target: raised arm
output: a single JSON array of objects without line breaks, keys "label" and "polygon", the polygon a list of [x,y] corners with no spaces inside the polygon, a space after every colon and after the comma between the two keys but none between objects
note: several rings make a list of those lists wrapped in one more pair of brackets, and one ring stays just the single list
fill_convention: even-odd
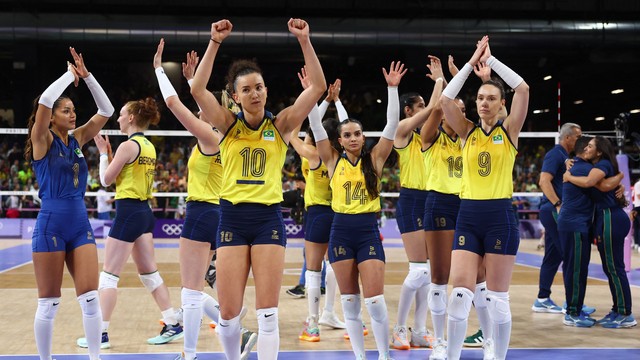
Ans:
[{"label": "raised arm", "polygon": [[388,86],[387,124],[383,130],[382,135],[377,144],[372,148],[371,153],[372,160],[377,174],[380,177],[382,173],[383,166],[393,148],[393,142],[396,136],[399,120],[399,112],[400,110],[398,92],[398,87],[402,78],[408,70],[404,68],[404,64],[399,61],[391,63],[389,71],[382,67],[382,71]]},{"label": "raised arm", "polygon": [[475,65],[477,64],[488,45],[488,37],[484,36],[476,45],[476,49],[469,61],[463,67],[454,77],[442,93],[440,100],[444,115],[446,120],[462,140],[466,140],[467,135],[474,126],[474,124],[467,120],[462,112],[455,103],[455,99]]},{"label": "raised arm", "polygon": [[309,123],[315,139],[316,143],[317,152],[321,160],[324,162],[328,169],[329,178],[331,178],[340,155],[331,144],[327,133],[322,124],[317,107],[314,106],[309,114]]},{"label": "raised arm", "polygon": [[[164,39],[160,39],[153,61],[155,72],[161,92],[167,106],[176,117],[189,132],[195,136],[204,148],[202,150],[208,153],[215,153],[219,151],[218,138],[211,126],[207,123],[197,118],[181,101],[161,65],[164,46]],[[185,67],[194,69],[197,65],[197,54],[193,52],[187,55],[187,64],[183,64],[183,68]]]},{"label": "raised arm", "polygon": [[427,66],[430,71],[426,76],[432,79],[435,83],[431,96],[427,105],[421,110],[412,116],[404,119],[400,121],[394,142],[394,146],[401,148],[407,146],[415,129],[422,127],[430,116],[440,97],[442,92],[444,81],[444,77],[441,64],[440,59],[434,56],[429,55],[430,62]]},{"label": "raised arm", "polygon": [[[301,130],[302,123],[300,123],[298,127],[294,128],[291,133],[290,144],[298,154],[308,160],[311,168],[315,168],[319,165],[320,159],[317,148],[299,138],[299,134]],[[303,89],[305,89],[311,84],[307,76],[304,67],[298,74]],[[309,116],[315,116],[321,118],[316,106],[312,112],[315,114]]]},{"label": "raised arm", "polygon": [[70,51],[74,61],[76,71],[79,77],[83,79],[89,89],[98,108],[97,113],[91,117],[87,123],[77,128],[74,132],[74,136],[81,147],[95,137],[113,114],[115,110],[109,99],[104,91],[93,75],[87,69],[82,54],[78,54],[74,48],[70,46]]},{"label": "raised arm", "polygon": [[517,146],[517,140],[527,115],[529,100],[529,86],[520,76],[507,66],[491,55],[488,42],[480,60],[481,63],[485,63],[493,69],[497,75],[501,77],[506,84],[514,90],[514,94],[509,114],[504,122],[504,126],[515,145]]},{"label": "raised arm", "polygon": [[234,122],[235,116],[231,111],[220,105],[214,95],[205,88],[211,75],[215,58],[221,44],[229,35],[233,27],[230,21],[225,19],[211,24],[211,37],[207,49],[195,74],[191,88],[191,93],[207,120],[210,120],[215,127],[223,134],[227,131],[228,127]]},{"label": "raised arm", "polygon": [[306,118],[321,97],[327,89],[327,86],[321,65],[311,43],[309,35],[309,25],[303,19],[290,19],[288,22],[289,31],[296,37],[301,47],[305,62],[306,72],[310,80],[310,84],[308,88],[304,89],[292,105],[286,108],[279,113],[275,124],[278,129],[285,138],[285,142],[288,142],[291,131]]}]

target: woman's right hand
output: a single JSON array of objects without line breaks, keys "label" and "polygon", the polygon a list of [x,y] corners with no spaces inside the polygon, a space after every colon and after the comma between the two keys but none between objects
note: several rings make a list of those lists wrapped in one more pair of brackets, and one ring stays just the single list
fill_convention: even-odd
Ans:
[{"label": "woman's right hand", "polygon": [[164,48],[164,40],[162,37],[157,47],[157,50],[154,56],[153,61],[153,65],[154,69],[161,68],[163,50]]},{"label": "woman's right hand", "polygon": [[388,85],[389,86],[398,86],[402,78],[406,73],[408,69],[404,69],[404,64],[399,61],[393,61],[390,65],[389,73],[385,68],[382,68],[383,74]]},{"label": "woman's right hand", "polygon": [[306,67],[302,67],[300,72],[298,72],[298,77],[301,83],[301,85],[303,89],[307,89],[311,84],[309,77],[307,75],[306,71]]},{"label": "woman's right hand", "polygon": [[193,79],[195,74],[196,68],[199,62],[199,58],[196,51],[192,51],[187,53],[187,57],[186,64],[184,61],[182,64],[182,72],[187,81]]},{"label": "woman's right hand", "polygon": [[78,87],[79,81],[79,76],[76,67],[71,63],[67,61],[68,69],[68,71],[72,73],[74,77],[74,82],[73,82],[75,87]]},{"label": "woman's right hand", "polygon": [[211,24],[211,39],[221,43],[228,37],[232,30],[233,26],[229,20],[224,19],[217,22]]},{"label": "woman's right hand", "polygon": [[103,137],[99,134],[94,137],[94,140],[98,149],[100,154],[105,154],[103,153],[109,154],[110,146],[108,135],[105,135],[105,137]]},{"label": "woman's right hand", "polygon": [[475,66],[484,54],[485,50],[486,49],[488,45],[489,38],[486,34],[482,39],[477,42],[476,49],[468,62],[471,66],[475,67]]}]

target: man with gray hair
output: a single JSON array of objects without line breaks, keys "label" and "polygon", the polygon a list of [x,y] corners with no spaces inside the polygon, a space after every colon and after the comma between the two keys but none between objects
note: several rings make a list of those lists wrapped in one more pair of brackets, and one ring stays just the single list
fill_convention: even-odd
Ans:
[{"label": "man with gray hair", "polygon": [[559,137],[559,143],[545,154],[539,181],[539,186],[544,195],[541,203],[539,217],[541,222],[545,229],[545,253],[540,270],[538,295],[532,307],[532,311],[544,313],[562,313],[563,309],[550,299],[552,283],[563,258],[560,245],[557,224],[557,219],[562,203],[562,191],[563,175],[566,169],[565,163],[569,158],[569,153],[574,151],[576,141],[582,134],[581,127],[574,123],[566,123],[560,128]]}]

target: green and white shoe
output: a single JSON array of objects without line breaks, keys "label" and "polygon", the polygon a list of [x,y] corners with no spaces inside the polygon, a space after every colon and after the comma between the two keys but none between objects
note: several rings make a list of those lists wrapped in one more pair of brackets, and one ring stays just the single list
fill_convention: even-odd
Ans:
[{"label": "green and white shoe", "polygon": [[480,329],[473,335],[469,336],[465,338],[463,345],[467,347],[482,347],[484,343],[484,341],[483,334],[481,329]]},{"label": "green and white shoe", "polygon": [[147,343],[151,345],[159,345],[168,343],[174,340],[180,339],[184,336],[183,327],[178,324],[174,325],[165,325],[158,336],[153,337],[148,339]]}]

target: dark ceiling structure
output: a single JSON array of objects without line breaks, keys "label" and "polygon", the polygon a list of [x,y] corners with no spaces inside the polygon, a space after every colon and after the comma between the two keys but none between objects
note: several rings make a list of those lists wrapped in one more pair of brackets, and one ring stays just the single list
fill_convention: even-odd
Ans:
[{"label": "dark ceiling structure", "polygon": [[[431,85],[423,84],[427,54],[435,54],[445,61],[448,54],[452,54],[461,66],[472,53],[475,42],[484,34],[489,34],[492,53],[521,74],[531,86],[531,103],[527,131],[552,131],[556,128],[558,83],[562,90],[562,121],[580,122],[586,129],[611,130],[618,115],[640,108],[640,93],[638,89],[640,56],[640,1],[558,0],[485,1],[481,0],[410,0],[406,1],[354,0],[297,1],[277,0],[262,1],[256,0],[148,0],[0,1],[0,66],[12,66],[14,72],[35,65],[42,68],[55,53],[54,48],[65,49],[70,43],[88,53],[101,53],[101,60],[113,64],[148,61],[159,38],[164,37],[167,45],[165,58],[180,62],[186,51],[193,49],[204,51],[212,22],[225,17],[233,22],[235,28],[221,51],[223,58],[255,57],[262,63],[302,63],[295,39],[287,31],[286,22],[289,17],[302,17],[310,23],[313,44],[322,61],[328,81],[340,77],[366,82],[375,77],[372,73],[397,58],[411,66],[414,79],[407,85],[425,92]],[[640,114],[633,112],[628,119],[630,130],[640,131]],[[50,79],[31,78],[39,84]],[[623,89],[623,93],[611,94],[615,89]],[[604,121],[595,121],[595,117],[604,117]]]}]

